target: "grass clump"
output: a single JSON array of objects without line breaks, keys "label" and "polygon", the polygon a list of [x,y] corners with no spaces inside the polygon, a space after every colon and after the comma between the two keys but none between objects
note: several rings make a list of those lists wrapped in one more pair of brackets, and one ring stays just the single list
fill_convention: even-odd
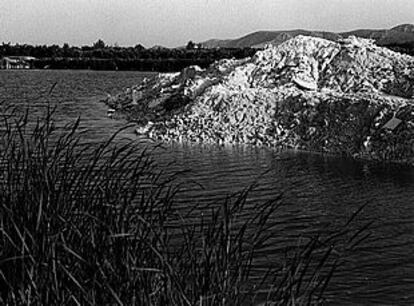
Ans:
[{"label": "grass clump", "polygon": [[93,146],[82,143],[82,137],[78,132],[79,120],[62,128],[54,127],[51,110],[33,126],[26,113],[20,115],[12,108],[4,108],[0,141],[0,302],[9,305],[234,305],[255,303],[262,300],[282,305],[314,304],[322,301],[322,295],[337,264],[337,259],[330,261],[333,242],[348,231],[332,237],[329,246],[317,237],[298,248],[281,267],[271,270],[259,277],[260,281],[252,282],[256,254],[269,247],[271,219],[277,209],[280,197],[271,202],[258,204],[254,207],[247,206],[248,189],[208,209],[180,211],[175,208],[174,201],[180,190],[174,176],[163,173],[154,163],[149,152],[138,148],[133,143],[113,145],[114,136],[106,141]]}]

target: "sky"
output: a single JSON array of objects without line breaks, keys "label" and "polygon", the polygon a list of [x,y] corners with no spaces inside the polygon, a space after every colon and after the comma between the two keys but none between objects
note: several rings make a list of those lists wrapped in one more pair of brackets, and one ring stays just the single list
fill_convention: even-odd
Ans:
[{"label": "sky", "polygon": [[147,47],[158,45],[169,47],[184,46],[189,40],[200,42],[213,38],[236,38],[258,30],[284,30],[301,28],[311,30],[322,30],[339,32],[361,28],[388,28],[405,23],[414,23],[414,0],[0,0],[0,42],[39,44],[51,44],[90,45],[99,39],[110,45],[131,46],[141,44]]}]

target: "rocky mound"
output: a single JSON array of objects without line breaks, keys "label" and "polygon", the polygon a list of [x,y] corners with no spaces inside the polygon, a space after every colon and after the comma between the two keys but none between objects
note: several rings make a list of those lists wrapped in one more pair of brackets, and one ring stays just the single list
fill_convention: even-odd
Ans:
[{"label": "rocky mound", "polygon": [[136,131],[151,138],[165,141],[182,140],[203,142],[240,143],[321,151],[358,157],[402,162],[414,164],[414,58],[376,46],[372,41],[352,37],[336,42],[310,37],[298,36],[276,47],[271,46],[244,60],[223,60],[215,63],[205,70],[195,67],[186,68],[182,72],[173,74],[161,74],[152,79],[146,79],[140,84],[114,97],[109,97],[106,102],[110,107],[125,114],[141,126]]}]

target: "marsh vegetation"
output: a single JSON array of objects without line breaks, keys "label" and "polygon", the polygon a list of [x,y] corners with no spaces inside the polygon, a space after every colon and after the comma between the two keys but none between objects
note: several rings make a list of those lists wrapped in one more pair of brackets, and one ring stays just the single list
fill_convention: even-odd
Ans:
[{"label": "marsh vegetation", "polygon": [[78,130],[79,120],[59,128],[54,125],[52,108],[34,124],[29,124],[29,111],[19,112],[15,108],[2,105],[0,152],[0,274],[1,302],[10,305],[196,305],[233,305],[259,303],[265,301],[281,305],[317,304],[323,302],[325,289],[346,254],[368,236],[365,227],[351,230],[348,226],[357,213],[339,231],[320,233],[300,240],[295,246],[287,249],[283,260],[274,263],[262,273],[257,273],[255,262],[258,254],[268,248],[271,241],[271,228],[283,198],[282,193],[272,201],[250,205],[247,200],[251,186],[208,207],[194,207],[188,198],[188,210],[177,209],[174,202],[182,187],[176,179],[179,173],[167,174],[153,162],[150,151],[138,149],[134,143],[114,144],[113,137],[97,145],[91,146],[82,142],[82,135]]}]

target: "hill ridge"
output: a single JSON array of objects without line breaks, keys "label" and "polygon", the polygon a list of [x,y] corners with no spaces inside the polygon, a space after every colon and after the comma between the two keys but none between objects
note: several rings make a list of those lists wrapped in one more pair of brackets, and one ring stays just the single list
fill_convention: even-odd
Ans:
[{"label": "hill ridge", "polygon": [[215,48],[219,47],[230,48],[242,48],[247,47],[262,48],[267,44],[277,45],[289,39],[300,35],[313,36],[335,41],[339,39],[354,36],[370,39],[374,39],[377,44],[386,46],[389,45],[414,44],[414,24],[401,24],[388,29],[357,29],[349,31],[339,32],[335,32],[320,30],[292,29],[290,30],[259,30],[234,39],[211,39],[200,43],[206,48]]}]

